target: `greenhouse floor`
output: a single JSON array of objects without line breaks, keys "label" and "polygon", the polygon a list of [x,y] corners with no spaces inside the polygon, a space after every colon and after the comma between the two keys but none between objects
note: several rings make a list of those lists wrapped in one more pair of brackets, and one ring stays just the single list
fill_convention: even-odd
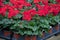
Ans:
[{"label": "greenhouse floor", "polygon": [[60,35],[56,36],[54,36],[50,38],[46,39],[49,40],[60,40]]}]

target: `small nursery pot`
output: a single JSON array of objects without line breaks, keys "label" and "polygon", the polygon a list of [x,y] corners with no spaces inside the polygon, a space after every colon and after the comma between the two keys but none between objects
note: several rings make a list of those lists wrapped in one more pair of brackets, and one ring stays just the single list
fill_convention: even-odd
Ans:
[{"label": "small nursery pot", "polygon": [[14,33],[13,37],[16,39],[17,39],[21,36],[18,34]]},{"label": "small nursery pot", "polygon": [[55,30],[57,30],[58,32],[59,28],[59,24],[55,26]]},{"label": "small nursery pot", "polygon": [[45,36],[45,32],[42,32],[42,38],[46,37]]},{"label": "small nursery pot", "polygon": [[37,36],[25,36],[25,40],[37,40]]},{"label": "small nursery pot", "polygon": [[32,36],[31,40],[32,39],[33,40],[37,40],[37,37],[36,36]]},{"label": "small nursery pot", "polygon": [[25,40],[30,40],[31,38],[31,36],[25,36]]},{"label": "small nursery pot", "polygon": [[52,27],[50,27],[50,30],[48,31],[51,35],[52,31]]},{"label": "small nursery pot", "polygon": [[6,37],[12,34],[11,33],[10,31],[4,31],[4,36],[6,36]]}]

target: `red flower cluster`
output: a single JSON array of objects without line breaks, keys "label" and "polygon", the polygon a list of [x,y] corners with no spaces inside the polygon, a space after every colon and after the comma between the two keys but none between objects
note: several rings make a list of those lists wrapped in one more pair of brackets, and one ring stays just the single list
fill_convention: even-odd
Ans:
[{"label": "red flower cluster", "polygon": [[60,5],[60,0],[56,0],[58,4],[59,3]]},{"label": "red flower cluster", "polygon": [[[31,10],[26,10],[22,13],[24,21],[25,20],[30,21],[32,18],[33,17],[37,14],[40,16],[45,16],[51,13],[54,15],[55,15],[59,14],[57,13],[60,12],[60,0],[56,0],[57,4],[48,3],[49,0],[34,0],[34,2],[33,2],[35,5],[35,7],[30,9]],[[1,2],[0,0],[0,14],[4,16],[6,15],[6,12],[8,12],[8,18],[12,18],[12,17],[17,15],[22,8],[23,10],[24,5],[26,7],[32,7],[33,4],[30,3],[25,0],[10,0],[9,4],[3,4],[2,0]],[[42,2],[43,4],[44,5],[40,5],[39,2]],[[36,10],[37,7],[38,10]],[[2,5],[3,5],[3,6],[2,7]]]},{"label": "red flower cluster", "polygon": [[23,15],[23,19],[26,20],[30,21],[32,18],[32,17],[36,15],[37,13],[35,9],[29,9],[31,10],[24,11]]},{"label": "red flower cluster", "polygon": [[[38,10],[38,15],[40,15],[40,16],[46,16],[48,13],[50,9],[50,7],[47,5],[42,6],[41,5],[39,6],[39,4],[37,4],[37,6],[40,9]],[[41,6],[41,7],[40,6]]]},{"label": "red flower cluster", "polygon": [[[6,5],[2,4],[4,3],[0,0],[0,7],[1,6],[0,8],[0,14],[4,16],[5,16],[5,13],[8,12],[8,18],[11,18],[19,13],[19,10],[17,10],[18,8],[21,9],[24,7],[22,6],[31,6],[31,4],[30,3],[25,1],[26,0],[10,0],[10,4],[4,4]],[[3,6],[2,5],[4,5],[4,6]],[[8,11],[7,12],[7,10],[8,10]]]},{"label": "red flower cluster", "polygon": [[27,0],[10,0],[11,3],[15,6],[21,8],[24,6],[30,6],[32,5],[28,2],[25,1]]},{"label": "red flower cluster", "polygon": [[10,9],[9,8],[8,18],[11,18],[19,13],[19,11],[18,10]]},{"label": "red flower cluster", "polygon": [[60,5],[58,4],[51,4],[50,11],[52,13],[54,14],[52,15],[57,15],[60,10]]},{"label": "red flower cluster", "polygon": [[5,16],[5,15],[7,8],[5,5],[4,7],[0,8],[0,14],[4,16]]},{"label": "red flower cluster", "polygon": [[3,2],[2,4],[3,0],[0,0],[0,6],[3,6]]},{"label": "red flower cluster", "polygon": [[48,0],[34,0],[34,3],[38,3],[41,2],[46,5],[48,4]]}]

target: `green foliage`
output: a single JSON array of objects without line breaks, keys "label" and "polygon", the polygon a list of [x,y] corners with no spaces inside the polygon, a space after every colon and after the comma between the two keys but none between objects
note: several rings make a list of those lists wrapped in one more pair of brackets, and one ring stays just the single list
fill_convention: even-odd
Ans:
[{"label": "green foliage", "polygon": [[49,2],[55,4],[56,2],[56,0],[49,0]]},{"label": "green foliage", "polygon": [[2,26],[2,28],[8,28],[6,27],[11,28],[9,29],[16,33],[23,35],[40,35],[41,36],[43,31],[48,32],[48,30],[49,30],[51,25],[55,25],[60,22],[60,15],[55,16],[51,15],[49,15],[45,17],[41,17],[37,15],[35,15],[31,21],[27,21],[20,19],[23,17],[21,16],[23,15],[19,14],[14,17],[10,19],[9,19],[5,17],[0,16],[0,30]]}]

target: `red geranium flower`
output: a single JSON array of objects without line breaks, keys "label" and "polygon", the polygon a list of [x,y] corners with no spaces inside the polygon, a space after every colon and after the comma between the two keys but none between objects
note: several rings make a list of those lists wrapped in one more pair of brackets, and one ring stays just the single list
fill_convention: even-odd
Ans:
[{"label": "red geranium flower", "polygon": [[31,6],[32,5],[28,2],[24,2],[26,3],[23,5],[27,6]]},{"label": "red geranium flower", "polygon": [[46,16],[48,14],[48,10],[42,10],[44,9],[40,10],[39,9],[38,14],[40,16]]},{"label": "red geranium flower", "polygon": [[0,13],[2,16],[6,16],[5,15],[7,9],[7,6],[3,6],[5,7],[1,7],[0,9]]},{"label": "red geranium flower", "polygon": [[0,6],[3,6],[3,4],[4,3],[0,2]]},{"label": "red geranium flower", "polygon": [[43,4],[48,5],[48,0],[41,0]]},{"label": "red geranium flower", "polygon": [[17,15],[19,12],[18,10],[11,9],[10,11],[9,9],[8,18],[12,18],[12,17]]},{"label": "red geranium flower", "polygon": [[34,3],[39,3],[39,0],[34,0]]},{"label": "red geranium flower", "polygon": [[39,10],[43,8],[44,7],[39,4],[35,4],[36,6]]},{"label": "red geranium flower", "polygon": [[18,5],[18,8],[22,9],[24,5]]},{"label": "red geranium flower", "polygon": [[58,4],[59,2],[60,4],[60,0],[56,0]]},{"label": "red geranium flower", "polygon": [[23,19],[29,21],[32,19],[30,12],[26,11],[23,13]]},{"label": "red geranium flower", "polygon": [[59,11],[60,10],[59,5],[55,4],[52,4],[50,5],[51,9],[50,7],[50,12],[54,14],[52,15],[57,15]]},{"label": "red geranium flower", "polygon": [[54,9],[53,12],[54,17],[55,16],[58,15],[59,10],[58,9]]},{"label": "red geranium flower", "polygon": [[48,13],[50,9],[51,8],[47,5],[46,5],[42,6],[42,7],[39,11],[38,9],[38,13],[40,16],[44,16],[48,15]]},{"label": "red geranium flower", "polygon": [[11,0],[9,1],[13,4],[18,4],[18,0]]},{"label": "red geranium flower", "polygon": [[57,8],[52,8],[51,7],[50,12],[54,14],[52,15],[57,15],[59,11]]},{"label": "red geranium flower", "polygon": [[30,9],[29,11],[33,17],[34,16],[38,13],[37,12],[35,9]]}]

